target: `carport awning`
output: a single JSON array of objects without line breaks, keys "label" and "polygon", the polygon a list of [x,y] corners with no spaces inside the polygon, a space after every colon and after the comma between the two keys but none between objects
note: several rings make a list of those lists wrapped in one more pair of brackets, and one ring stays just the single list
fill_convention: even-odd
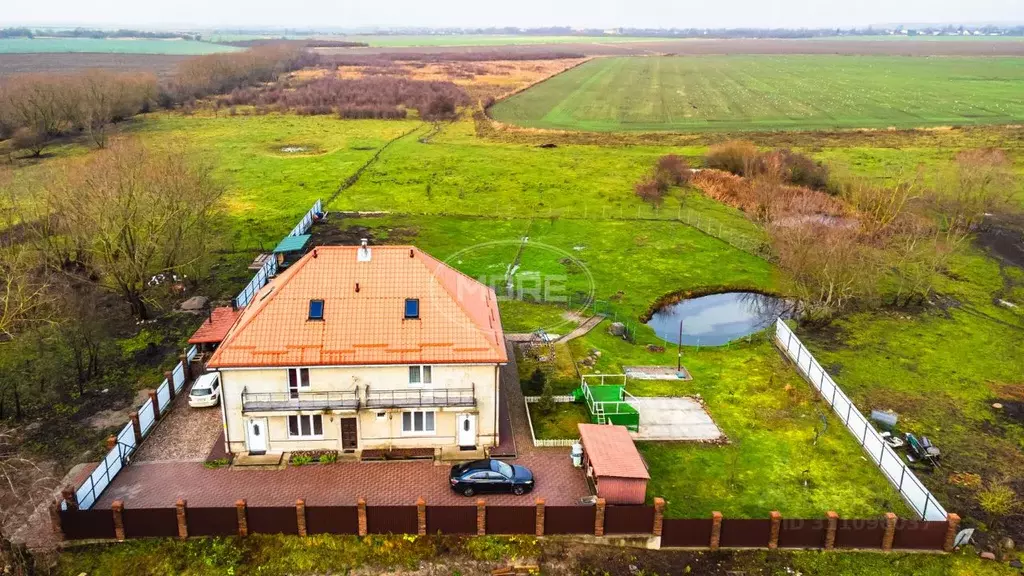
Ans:
[{"label": "carport awning", "polygon": [[276,254],[281,253],[294,252],[303,250],[310,239],[312,235],[308,235],[288,236],[281,240],[281,241],[273,251]]},{"label": "carport awning", "polygon": [[626,427],[622,426],[580,423],[578,426],[584,450],[587,455],[596,476],[623,478],[650,479],[649,473]]}]

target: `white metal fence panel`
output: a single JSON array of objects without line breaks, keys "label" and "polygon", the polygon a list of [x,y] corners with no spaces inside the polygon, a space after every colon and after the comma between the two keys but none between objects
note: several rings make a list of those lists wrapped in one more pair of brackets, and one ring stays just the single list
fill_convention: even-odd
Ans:
[{"label": "white metal fence panel", "polygon": [[162,416],[170,407],[170,402],[171,398],[170,391],[170,384],[167,379],[165,379],[158,388],[156,396],[160,413]]},{"label": "white metal fence panel", "polygon": [[186,354],[186,359],[189,363],[198,355],[198,348],[194,344],[191,348],[189,348]]},{"label": "white metal fence panel", "polygon": [[148,399],[140,408],[138,412],[139,423],[142,436],[145,437],[155,423],[155,416],[153,412],[152,400]]},{"label": "white metal fence panel", "polygon": [[172,372],[172,377],[175,393],[180,392],[185,382],[185,365],[181,362],[179,362]]},{"label": "white metal fence panel", "polygon": [[[256,274],[247,286],[239,294],[236,298],[236,306],[243,307],[249,304],[258,291],[262,288],[277,271],[277,262],[275,258],[270,258]],[[317,200],[312,207],[304,216],[290,233],[289,236],[297,236],[306,233],[311,227],[315,215],[322,213],[322,200]]]},{"label": "white metal fence panel", "polygon": [[126,451],[130,454],[136,447],[134,431],[131,421],[120,432],[117,437],[117,443],[123,446]]},{"label": "white metal fence panel", "polygon": [[873,461],[896,488],[911,508],[924,520],[944,521],[947,514],[943,507],[906,465],[897,453],[887,444],[877,431],[825,371],[782,319],[776,321],[776,340],[794,362],[802,374],[831,406],[839,418]]}]

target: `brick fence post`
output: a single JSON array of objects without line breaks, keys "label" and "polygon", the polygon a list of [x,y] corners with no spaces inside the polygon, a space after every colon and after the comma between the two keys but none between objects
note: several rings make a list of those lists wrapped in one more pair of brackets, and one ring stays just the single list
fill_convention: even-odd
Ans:
[{"label": "brick fence post", "polygon": [[141,428],[137,411],[133,411],[129,416],[130,422],[131,422],[134,434],[136,448],[142,443],[143,439]]},{"label": "brick fence post", "polygon": [[60,513],[60,500],[54,500],[49,507],[49,511],[52,530],[54,535],[57,536],[58,540],[63,541],[64,537]]},{"label": "brick fence post", "polygon": [[357,509],[358,531],[358,536],[366,536],[368,532],[367,527],[366,502],[364,498],[359,498],[357,501]]},{"label": "brick fence post", "polygon": [[882,550],[887,552],[892,550],[893,546],[897,517],[894,513],[889,512],[885,514],[885,530],[882,542]]},{"label": "brick fence post", "polygon": [[62,490],[62,496],[67,506],[67,510],[75,510],[79,509],[79,503],[77,497],[77,493],[73,485],[66,485]]},{"label": "brick fence post", "polygon": [[655,497],[653,502],[654,504],[654,516],[652,530],[652,535],[656,537],[661,537],[663,532],[663,519],[665,504],[665,500],[659,497]]},{"label": "brick fence post", "polygon": [[535,535],[539,537],[544,535],[545,525],[545,498],[536,498],[536,518]]},{"label": "brick fence post", "polygon": [[122,500],[115,500],[112,505],[113,519],[115,538],[119,541],[125,541],[125,533],[123,521],[123,510],[124,506]]},{"label": "brick fence post", "polygon": [[594,532],[595,536],[604,536],[605,514],[606,500],[600,497],[596,499],[595,510],[595,521]]},{"label": "brick fence post", "polygon": [[427,526],[426,525],[426,501],[421,497],[419,497],[416,502],[417,510],[417,534],[421,536],[426,535]]},{"label": "brick fence post", "polygon": [[480,536],[486,535],[486,502],[482,499],[478,499],[476,504],[477,510],[477,535]]},{"label": "brick fence post", "polygon": [[306,513],[305,502],[302,498],[296,500],[296,513],[297,531],[299,536],[303,537],[307,536]]},{"label": "brick fence post", "polygon": [[173,373],[170,371],[165,371],[164,375],[169,385],[169,397],[171,403],[175,398],[175,388],[173,380]]},{"label": "brick fence post", "polygon": [[773,550],[778,548],[778,544],[781,527],[781,514],[777,511],[772,511],[770,514],[770,521],[771,521],[768,545],[769,549]]},{"label": "brick fence post", "polygon": [[176,503],[176,514],[178,535],[181,540],[188,539],[187,515],[186,510],[187,504],[185,499],[178,499]]},{"label": "brick fence post", "polygon": [[148,394],[150,399],[152,403],[152,408],[154,416],[154,421],[159,420],[160,416],[160,411],[159,402],[155,391],[150,391]]},{"label": "brick fence post", "polygon": [[113,450],[117,443],[117,437],[112,435],[107,438],[106,443],[106,448],[109,452],[109,450]]},{"label": "brick fence post", "polygon": [[960,522],[960,517],[954,513],[949,513],[947,516],[947,529],[943,548],[947,553],[953,550],[955,538]]},{"label": "brick fence post", "polygon": [[722,515],[719,511],[712,511],[712,526],[709,545],[711,551],[717,551],[720,547]]},{"label": "brick fence post", "polygon": [[238,528],[238,535],[244,537],[248,535],[247,514],[247,504],[245,499],[238,499],[235,504],[236,508]]},{"label": "brick fence post", "polygon": [[833,550],[835,546],[836,535],[838,527],[838,522],[839,518],[837,513],[833,511],[828,511],[826,515],[827,519],[827,527],[824,546],[824,550]]},{"label": "brick fence post", "polygon": [[[187,359],[187,355],[184,353],[178,355],[178,357],[183,369],[183,377],[186,384],[191,378],[191,368],[190,363]],[[172,384],[173,387],[173,381]]]}]

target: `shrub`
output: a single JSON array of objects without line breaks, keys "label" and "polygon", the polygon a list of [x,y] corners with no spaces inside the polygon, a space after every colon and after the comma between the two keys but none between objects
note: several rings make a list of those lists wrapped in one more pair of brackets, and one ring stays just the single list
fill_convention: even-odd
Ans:
[{"label": "shrub", "polygon": [[217,469],[225,467],[229,465],[230,461],[226,458],[219,458],[214,460],[204,461],[204,467],[208,469]]},{"label": "shrub", "polygon": [[290,459],[290,463],[295,466],[301,466],[309,464],[313,461],[313,457],[303,454],[293,454]]},{"label": "shrub", "polygon": [[710,147],[705,157],[705,163],[707,167],[726,171],[741,176],[745,176],[752,172],[758,158],[758,149],[752,142],[733,140]]},{"label": "shrub", "polygon": [[789,183],[817,190],[823,190],[827,188],[829,183],[829,171],[826,166],[803,154],[793,152],[787,149],[783,149],[779,153],[782,157],[782,163],[785,171],[784,176]]},{"label": "shrub", "polygon": [[680,186],[688,182],[692,174],[688,165],[679,155],[669,154],[659,158],[655,167],[655,179],[660,182],[668,186]]},{"label": "shrub", "polygon": [[999,518],[1006,516],[1016,511],[1018,507],[1018,503],[1016,499],[1016,494],[1012,488],[1001,482],[993,482],[985,489],[978,493],[978,501],[983,510],[994,517]]},{"label": "shrub", "polygon": [[668,187],[663,183],[652,177],[648,177],[635,185],[634,188],[635,194],[644,201],[656,206],[658,206],[662,203],[664,194]]},{"label": "shrub", "polygon": [[546,374],[539,367],[534,369],[526,383],[526,389],[523,391],[528,395],[538,395],[542,393],[547,380]]},{"label": "shrub", "polygon": [[555,402],[553,396],[553,390],[550,382],[544,382],[542,393],[537,403],[538,410],[543,414],[552,414],[555,410]]}]

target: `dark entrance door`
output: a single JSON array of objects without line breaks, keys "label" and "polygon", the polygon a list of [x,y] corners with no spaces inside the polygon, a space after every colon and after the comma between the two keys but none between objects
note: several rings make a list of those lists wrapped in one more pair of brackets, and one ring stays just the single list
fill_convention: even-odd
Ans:
[{"label": "dark entrance door", "polygon": [[357,430],[357,423],[356,418],[341,418],[340,421],[341,431],[342,449],[345,451],[355,451],[358,445]]}]

